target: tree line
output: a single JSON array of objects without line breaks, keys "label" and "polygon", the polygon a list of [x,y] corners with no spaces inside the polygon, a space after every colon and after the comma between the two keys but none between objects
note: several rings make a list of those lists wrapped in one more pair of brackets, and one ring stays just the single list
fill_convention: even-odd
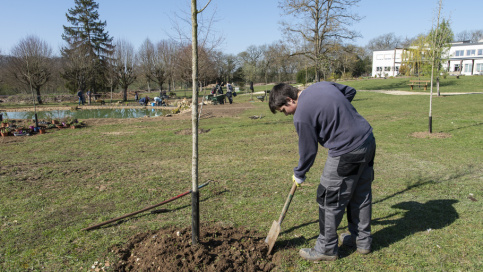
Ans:
[{"label": "tree line", "polygon": [[[61,48],[59,54],[54,54],[51,46],[37,36],[28,36],[20,40],[8,54],[0,54],[0,94],[35,93],[38,103],[42,103],[41,93],[74,93],[80,90],[84,92],[101,93],[121,90],[125,101],[129,89],[150,90],[155,89],[171,91],[192,85],[191,42],[172,39],[153,41],[147,39],[136,49],[129,40],[112,38],[106,30],[107,23],[101,20],[98,11],[99,6],[94,0],[74,0],[75,6],[65,14],[70,25],[64,27],[63,39],[66,45]],[[202,43],[198,46],[199,66],[199,86],[206,86],[218,80],[225,82],[234,82],[240,86],[250,83],[293,82],[303,83],[324,80],[368,76],[372,69],[372,51],[408,46],[416,42],[423,34],[413,38],[401,38],[392,33],[384,34],[369,41],[366,46],[358,46],[350,43],[361,35],[352,31],[350,26],[362,18],[349,9],[361,0],[346,0],[334,1],[312,0],[303,1],[285,0],[280,2],[280,7],[289,22],[282,22],[285,32],[284,39],[272,43],[258,46],[253,45],[237,55],[223,53],[207,43]],[[469,32],[465,31],[451,38],[478,40],[482,38],[483,30]]]}]

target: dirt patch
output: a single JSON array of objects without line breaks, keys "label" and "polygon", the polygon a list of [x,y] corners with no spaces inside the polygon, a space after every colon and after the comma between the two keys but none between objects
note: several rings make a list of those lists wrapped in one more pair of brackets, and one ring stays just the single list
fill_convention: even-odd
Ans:
[{"label": "dirt patch", "polygon": [[266,238],[252,230],[216,224],[206,224],[200,228],[200,234],[199,245],[191,247],[191,228],[177,229],[172,227],[156,231],[138,234],[130,238],[126,245],[113,248],[113,252],[119,255],[120,261],[114,265],[114,271],[271,271],[276,265],[277,254],[267,257],[267,247],[263,240]]},{"label": "dirt patch", "polygon": [[[192,129],[184,129],[186,130],[182,130],[175,132],[175,134],[180,135],[191,135],[192,133]],[[204,129],[200,128],[202,129],[198,129],[198,134],[201,134],[206,133],[210,131],[210,129]]]},{"label": "dirt patch", "polygon": [[439,139],[448,138],[452,137],[452,135],[448,133],[439,132],[439,133],[420,132],[419,132],[415,132],[411,134],[412,137],[417,138],[425,138],[434,139],[438,138]]}]

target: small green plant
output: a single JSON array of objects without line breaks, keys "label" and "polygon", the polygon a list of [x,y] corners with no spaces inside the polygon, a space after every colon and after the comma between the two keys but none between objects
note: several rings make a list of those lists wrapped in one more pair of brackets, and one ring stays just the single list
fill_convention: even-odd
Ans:
[{"label": "small green plant", "polygon": [[10,133],[11,131],[10,127],[2,127],[4,128],[0,128],[1,133],[6,134]]}]

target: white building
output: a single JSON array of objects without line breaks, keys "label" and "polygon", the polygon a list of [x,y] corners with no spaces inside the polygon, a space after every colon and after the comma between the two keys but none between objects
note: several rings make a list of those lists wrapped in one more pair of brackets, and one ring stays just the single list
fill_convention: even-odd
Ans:
[{"label": "white building", "polygon": [[[468,75],[483,74],[483,40],[481,40],[477,43],[461,42],[452,43],[448,55],[443,57],[447,61],[443,64],[443,68],[451,74],[458,75]],[[373,51],[373,59],[372,76],[374,77],[395,76],[399,74],[399,69],[403,61],[401,57],[405,49],[401,48],[397,48],[389,50]]]},{"label": "white building", "polygon": [[396,49],[389,50],[373,51],[372,72],[372,77],[376,77],[395,76],[399,74],[399,70],[402,61],[401,56],[403,52],[404,48],[394,48]]}]

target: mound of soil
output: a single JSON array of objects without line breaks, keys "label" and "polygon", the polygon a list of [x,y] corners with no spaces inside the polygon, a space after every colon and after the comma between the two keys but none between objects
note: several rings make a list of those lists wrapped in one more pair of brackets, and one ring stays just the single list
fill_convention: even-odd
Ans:
[{"label": "mound of soil", "polygon": [[251,230],[217,225],[205,225],[200,228],[200,236],[198,245],[193,247],[191,241],[191,228],[179,229],[172,227],[153,232],[141,233],[131,237],[126,245],[114,248],[113,251],[119,255],[120,260],[114,267],[114,271],[271,271],[276,265],[271,259],[278,255],[267,256],[267,247],[264,241],[265,237]]}]

